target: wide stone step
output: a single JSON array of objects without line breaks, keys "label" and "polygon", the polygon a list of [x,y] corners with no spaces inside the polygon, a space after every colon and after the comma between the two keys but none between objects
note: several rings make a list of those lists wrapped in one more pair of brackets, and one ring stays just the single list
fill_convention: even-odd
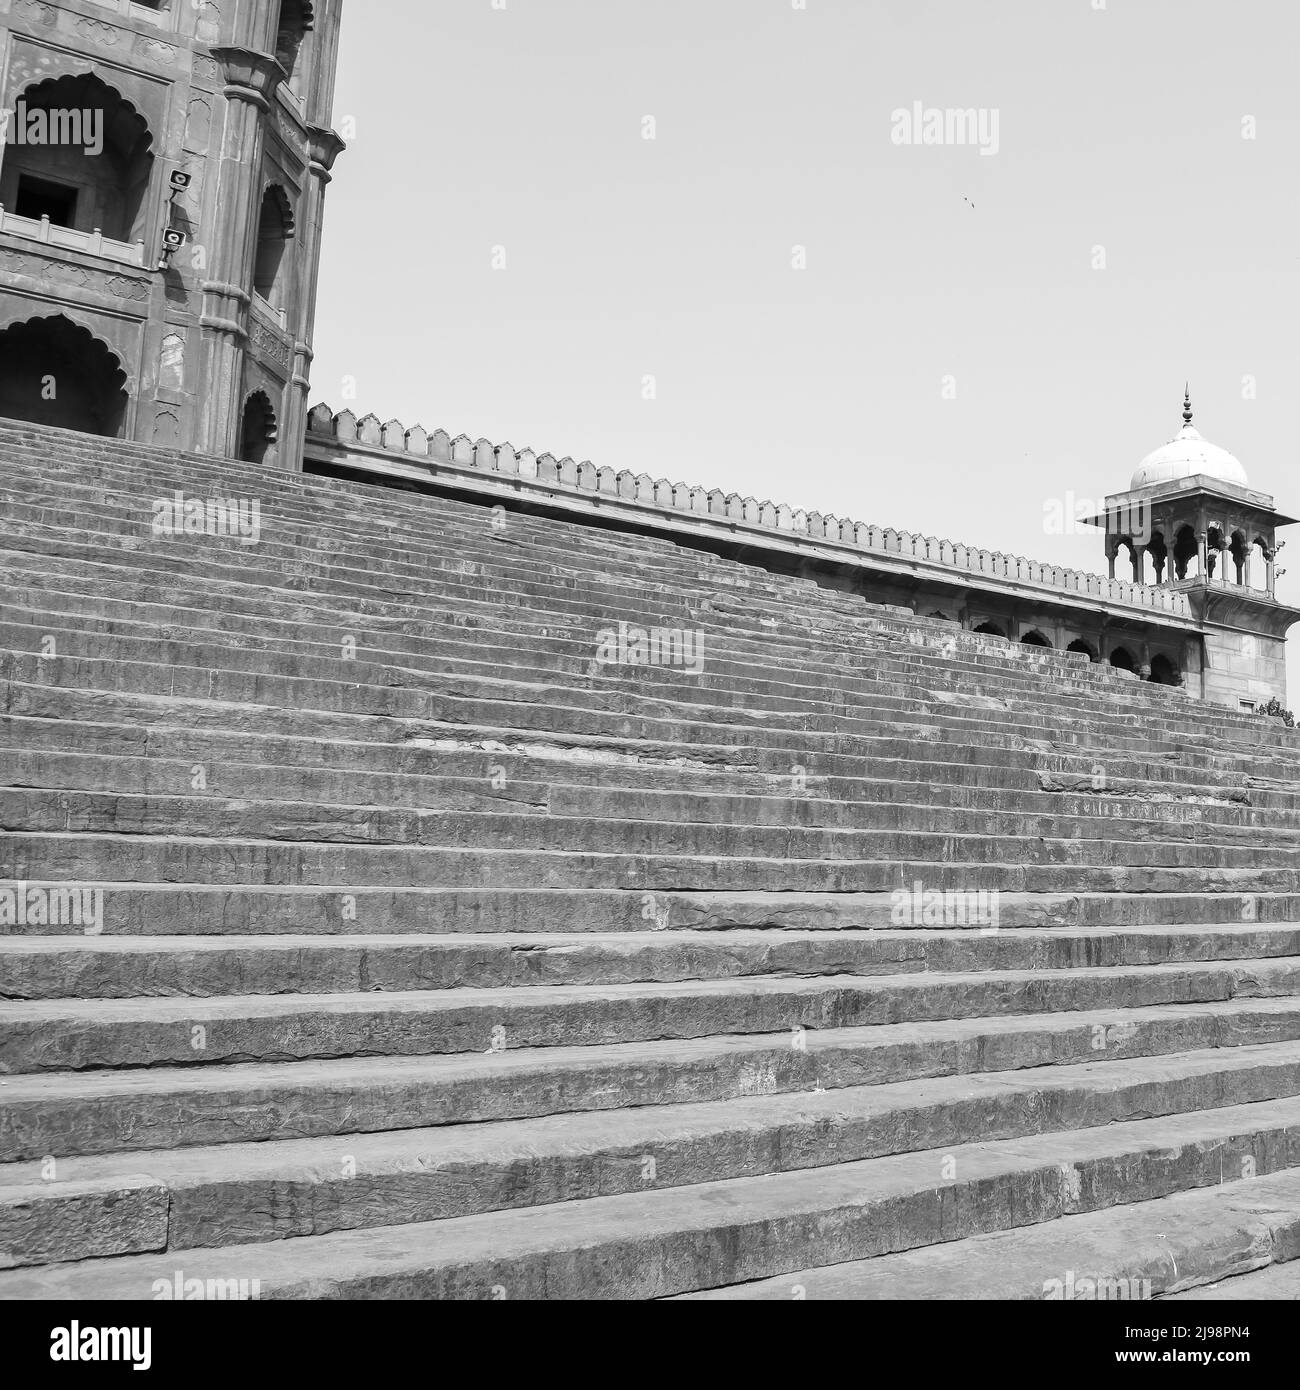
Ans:
[{"label": "wide stone step", "polygon": [[0,785],[0,830],[12,832],[209,838],[214,840],[259,839],[327,845],[423,849],[462,848],[482,856],[496,849],[518,853],[615,855],[629,851],[650,856],[838,860],[890,864],[913,860],[940,861],[956,852],[972,863],[1075,865],[1085,863],[1151,868],[1293,870],[1298,854],[1290,841],[1245,827],[1145,820],[1125,826],[1118,816],[1101,823],[1128,829],[1129,839],[1105,837],[1096,821],[1043,817],[992,819],[990,834],[977,834],[978,813],[948,813],[924,807],[880,807],[875,828],[829,828],[818,825],[750,825],[728,821],[677,820],[665,806],[662,820],[618,820],[584,812],[578,800],[564,816],[537,814],[538,809],[454,810],[335,805],[187,796],[142,796]]},{"label": "wide stone step", "polygon": [[[305,608],[301,594],[289,604],[250,590],[236,601],[222,596],[221,586],[186,589],[176,580],[166,584],[172,603],[157,604],[154,584],[125,584],[99,575],[85,582],[92,591],[68,593],[66,564],[58,572],[30,576],[7,566],[7,576],[15,600],[35,607],[86,608],[94,615],[117,612],[129,618],[143,610],[158,609],[158,625],[186,631],[249,631],[261,640],[270,627],[294,634],[288,649],[296,649],[303,634],[336,653],[339,628],[362,628],[357,640],[361,651],[424,652],[439,650],[506,661],[513,668],[531,663],[543,669],[591,669],[596,625],[591,619],[577,625],[525,624],[491,606],[475,621],[466,616],[475,603],[464,599],[453,614],[423,610],[417,619],[328,609],[324,595]],[[966,660],[944,649],[942,662],[908,645],[895,651],[876,645],[867,661],[861,649],[846,661],[841,638],[832,653],[810,648],[801,634],[797,651],[783,656],[781,634],[768,630],[748,641],[737,624],[708,634],[708,664],[699,681],[733,680],[740,691],[781,675],[791,694],[815,694],[821,683],[810,687],[809,675],[824,674],[840,689],[876,689],[900,695],[906,687],[958,688],[970,694],[1035,703],[1047,694],[1042,673],[999,669],[986,658]],[[1225,731],[1213,744],[1204,739],[1200,711],[1162,711],[1143,696],[1126,700],[1109,691],[1086,697],[1075,676],[1052,680],[1050,696],[1085,714],[1176,729],[1211,755],[1233,744]],[[620,668],[619,679],[653,677],[654,669]],[[852,644],[857,649],[874,644],[869,630]],[[1260,747],[1260,730],[1248,727],[1254,736],[1247,747]],[[1286,748],[1276,750],[1283,760],[1295,761]],[[474,646],[466,636],[467,625],[475,630]]]},{"label": "wide stone step", "polygon": [[1067,929],[980,929],[971,906],[972,930],[799,931],[783,929],[617,933],[309,936],[58,937],[0,936],[0,999],[33,1000],[344,993],[581,984],[659,983],[766,975],[815,976],[1046,970],[1300,957],[1300,926],[1237,924],[1184,929],[1159,927],[1084,932]]},{"label": "wide stone step", "polygon": [[[1203,739],[1203,735],[1197,732],[1200,726],[1197,722],[1204,717],[1204,713],[1194,713],[1192,709],[1185,708],[1176,718],[1173,722],[1184,728],[1189,738]],[[770,662],[776,662],[777,658],[774,654],[774,634],[769,633],[762,636],[762,642],[755,648],[756,654],[755,659],[759,662],[764,659]],[[934,680],[952,665],[951,660],[946,659],[937,666],[931,658],[922,672],[928,684],[933,684]],[[1107,713],[1113,721],[1118,717],[1123,720],[1133,719],[1134,714],[1119,715],[1115,705],[1114,698],[1107,702],[1111,709],[1106,710],[1105,705],[1097,705],[1093,713]],[[591,621],[588,621],[581,635],[581,640],[578,649],[585,644],[587,651],[591,652],[592,630]],[[242,606],[248,603],[263,603],[264,599],[255,591],[250,591],[246,599],[241,599]],[[1030,698],[1036,698],[1041,695],[1041,680],[1037,680],[1034,684],[1030,693]],[[1149,721],[1154,707],[1148,701],[1136,707],[1145,710]],[[357,614],[347,614],[345,623],[351,626]],[[96,592],[103,588],[104,580],[96,580]],[[1258,730],[1250,730],[1257,737],[1253,739],[1253,746],[1258,746]],[[717,643],[716,634],[709,651],[715,651]],[[342,615],[337,613],[334,620],[335,630]],[[211,587],[206,592],[206,602],[211,602]],[[421,614],[427,627],[429,614],[425,612]],[[918,653],[913,653],[912,660],[919,660]],[[843,667],[843,656],[837,666]],[[843,652],[843,640],[839,647]],[[987,677],[987,669],[984,669],[984,677]],[[1057,691],[1057,697],[1061,696],[1061,692]],[[545,628],[549,632],[552,628]]]},{"label": "wide stone step", "polygon": [[[366,887],[505,889],[616,889],[641,892],[645,911],[658,912],[645,898],[658,892],[786,892],[873,893],[912,890],[919,882],[925,891],[1044,893],[1214,893],[1244,898],[1297,892],[1300,876],[1295,870],[1255,865],[1240,867],[1240,853],[1193,847],[1147,846],[1148,859],[1176,858],[1180,865],[1104,863],[1061,840],[1048,847],[1062,858],[1046,862],[979,860],[768,858],[703,854],[606,853],[579,851],[454,848],[404,845],[151,835],[12,831],[0,838],[0,879],[76,885],[121,880],[147,884],[312,885],[335,888],[343,899]],[[967,853],[970,844],[948,838],[946,852]],[[1230,867],[1211,867],[1217,857]]]},{"label": "wide stone step", "polygon": [[[14,651],[46,649],[52,641],[61,655],[141,661],[178,660],[230,669],[329,677],[343,658],[339,618],[311,626],[300,613],[294,621],[166,608],[152,622],[122,621],[54,610],[38,611],[5,604],[0,640]],[[847,699],[866,708],[882,700],[941,700],[946,689],[951,701],[984,699],[990,707],[1037,709],[1067,701],[1077,724],[1094,730],[1099,720],[1111,729],[1119,711],[1106,705],[1084,706],[1060,688],[1011,690],[1005,680],[977,683],[928,670],[923,681],[880,660],[868,672],[841,667],[826,671],[833,687],[809,686],[806,662],[786,673],[768,656],[766,667],[723,656],[712,646],[702,670],[689,672],[693,694],[723,707],[757,699],[772,709],[842,711]],[[671,668],[601,666],[594,660],[598,644],[590,635],[557,651],[554,643],[528,650],[481,629],[473,639],[452,629],[443,635],[414,638],[403,632],[348,634],[358,646],[350,664],[360,678],[375,668],[426,671],[442,679],[451,676],[495,680],[506,665],[520,687],[558,684],[575,689],[640,687],[640,693],[679,694],[680,674]],[[1199,750],[1187,756],[1195,763],[1211,763]]]},{"label": "wide stone step", "polygon": [[[330,719],[379,718],[474,730],[487,737],[495,730],[568,739],[610,739],[674,745],[687,757],[722,740],[791,754],[786,773],[828,753],[868,753],[879,736],[914,729],[927,745],[948,739],[971,747],[999,740],[1024,749],[1036,729],[1007,710],[928,710],[914,701],[870,712],[866,707],[837,715],[721,708],[615,689],[571,691],[561,686],[519,687],[503,679],[491,694],[481,691],[482,682],[415,681],[411,673],[401,673],[401,684],[388,684],[350,662],[339,661],[336,679],[288,676],[175,664],[170,667],[92,658],[54,657],[0,650],[0,682],[11,686],[5,702],[9,713],[34,715],[60,706],[63,694],[41,695],[41,688],[76,687],[137,701],[151,697],[169,702],[201,702],[197,717],[231,726],[248,722],[248,706],[276,709],[282,725],[301,729],[304,718],[328,732]],[[1109,734],[1098,728],[1091,733],[1091,759],[1076,776],[1091,781],[1128,777],[1135,762],[1157,755],[1146,739]],[[971,722],[971,714],[996,717],[997,723]],[[235,706],[237,712],[221,720],[221,706]],[[1043,738],[1040,751],[1050,752],[1053,743]]]},{"label": "wide stone step", "polygon": [[[1263,1269],[1197,1287],[1183,1292],[1163,1295],[1175,1301],[1300,1300],[1300,1258],[1293,1256],[1288,1263],[1269,1265]],[[1238,1349],[1246,1344],[1238,1343]]]},{"label": "wide stone step", "polygon": [[23,1075],[0,1080],[0,1162],[180,1147],[324,1137],[644,1106],[657,1106],[901,1082],[1215,1050],[1230,1076],[1238,1050],[1300,1041],[1300,1002],[1284,998],[983,1019],[978,1018],[756,1035],[460,1054]]},{"label": "wide stone step", "polygon": [[190,1065],[382,1055],[444,1054],[516,1047],[584,1045],[865,1025],[1279,997],[1300,994],[1300,958],[1167,965],[800,979],[765,976],[669,983],[590,986],[555,985],[311,995],[24,1001],[0,1003],[0,1073]]},{"label": "wide stone step", "polygon": [[[1143,1301],[1168,1296],[1300,1258],[1300,1168],[1259,1169],[1256,1155],[1237,1148],[1229,1137],[1224,1144],[1228,1160],[1256,1159],[1257,1176],[1011,1230],[914,1248],[880,1258],[831,1263],[694,1295],[712,1299]],[[1231,1111],[1219,1116],[1231,1126]]]},{"label": "wide stone step", "polygon": [[[1100,779],[1086,761],[1079,772],[1032,770],[1028,767],[929,762],[907,756],[903,739],[888,749],[895,757],[872,757],[864,776],[782,771],[772,752],[762,772],[752,749],[706,763],[648,748],[620,753],[557,743],[525,749],[475,747],[471,739],[407,740],[392,744],[204,728],[190,730],[156,722],[146,732],[136,725],[0,715],[0,762],[11,784],[134,792],[159,791],[190,784],[196,761],[204,764],[209,793],[247,791],[275,779],[268,795],[301,801],[308,785],[321,800],[477,809],[456,799],[467,796],[505,806],[543,803],[547,787],[618,787],[659,792],[726,792],[822,802],[927,804],[941,792],[946,808],[996,810],[1009,803],[1021,811],[1100,815],[1119,808],[1135,818],[1246,820],[1287,827],[1300,823],[1300,795],[1243,786],[1244,779],[1190,784],[1139,776]],[[89,695],[83,704],[67,708],[92,714]]]},{"label": "wide stone step", "polygon": [[[728,1100],[313,1140],[294,1140],[56,1160],[56,1164],[0,1166],[0,1246],[16,1266],[152,1250],[214,1247],[325,1234],[334,1231],[440,1220],[491,1211],[720,1181],[728,1177],[823,1167],[921,1150],[1084,1129],[1231,1106],[1231,1130],[1249,1124],[1265,1154],[1285,1153],[1288,1130],[1300,1120],[1300,1044],[1195,1053],[1172,1059],[1138,1059],[882,1085],[735,1097]],[[69,1230],[69,1209],[84,1213],[80,1224]],[[1290,1105],[1259,1106],[1286,1097]]]},{"label": "wide stone step", "polygon": [[[182,1278],[258,1280],[261,1298],[636,1298],[659,1297],[794,1274],[819,1266],[857,1262],[923,1246],[930,1260],[947,1243],[1012,1227],[1030,1250],[1045,1224],[1083,1211],[1113,1235],[1121,1227],[1116,1218],[1150,1219],[1132,1197],[1146,1197],[1151,1205],[1184,1188],[1210,1187],[1210,1193],[1183,1193],[1164,1206],[1172,1217],[1162,1248],[1190,1246],[1179,1276],[1185,1284],[1242,1268],[1223,1248],[1224,1227],[1287,1250],[1300,1241],[1300,1170],[1224,1183],[1225,1167],[1268,1166],[1270,1138],[1296,1123],[1297,1102],[1284,1100],[1231,1113],[1211,1112],[881,1158],[810,1169],[632,1192],[440,1220],[198,1251],[132,1256],[0,1273],[0,1298],[144,1298]],[[1003,1290],[1023,1289],[1034,1260],[1024,1258],[1002,1270]],[[1137,1259],[1152,1257],[1138,1226]]]},{"label": "wide stone step", "polygon": [[12,682],[0,685],[14,723],[0,722],[1,746],[81,748],[88,752],[156,751],[158,755],[245,761],[265,749],[258,762],[417,772],[458,771],[488,782],[503,761],[510,781],[546,776],[559,764],[620,768],[640,778],[642,770],[770,777],[786,792],[823,788],[840,799],[863,800],[864,780],[942,783],[948,804],[958,804],[963,787],[1032,788],[1096,797],[1096,787],[1127,799],[1179,794],[1194,799],[1226,797],[1235,804],[1259,804],[1261,780],[1234,773],[1196,784],[1174,781],[1180,770],[1168,762],[1098,760],[1095,751],[1056,752],[1018,736],[962,744],[942,741],[942,731],[921,723],[885,723],[850,745],[861,753],[839,752],[833,743],[819,750],[740,742],[689,742],[515,728],[318,711],[305,716],[278,707],[118,692],[94,692]]},{"label": "wide stone step", "polygon": [[[722,933],[748,929],[836,932],[861,928],[917,930],[940,925],[986,931],[971,915],[969,898],[926,899],[924,884],[884,893],[840,893],[788,891],[695,893],[666,890],[536,889],[351,888],[348,892],[314,886],[46,881],[30,879],[25,886],[1,881],[14,902],[7,933],[16,936],[83,935],[88,927],[105,936],[299,935],[303,936],[480,933],[550,934],[653,933],[672,929]],[[1067,893],[999,893],[998,930],[1055,927],[1106,930],[1158,926],[1171,942],[1182,928],[1300,922],[1300,894],[1106,892]],[[47,903],[74,889],[84,896],[70,899],[68,910],[18,912],[18,902],[34,890],[36,901]],[[78,921],[75,904],[91,916]]]},{"label": "wide stone step", "polygon": [[[391,775],[351,770],[306,769],[251,761],[203,761],[199,799],[301,804],[330,820],[342,809],[369,818],[379,806],[390,812],[480,812],[641,822],[839,830],[887,829],[976,835],[985,831],[1056,838],[1153,840],[1294,848],[1300,845],[1300,812],[1265,812],[1210,793],[1191,803],[1148,792],[1031,793],[1007,789],[978,795],[971,788],[940,806],[933,805],[934,788],[922,783],[861,782],[854,800],[835,799],[794,779],[752,795],[753,776],[741,773],[740,788],[646,788],[614,767],[588,768],[589,777],[573,786],[563,768],[553,766],[546,781],[513,780],[499,763],[478,779]],[[195,760],[60,753],[12,751],[0,745],[0,787],[123,795],[151,800],[194,789]]]}]

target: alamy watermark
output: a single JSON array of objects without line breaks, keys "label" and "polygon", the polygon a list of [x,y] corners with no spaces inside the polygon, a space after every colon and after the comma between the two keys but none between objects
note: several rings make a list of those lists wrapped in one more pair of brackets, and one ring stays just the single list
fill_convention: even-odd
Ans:
[{"label": "alamy watermark", "polygon": [[891,925],[951,927],[958,926],[978,927],[989,932],[997,931],[1000,921],[1000,890],[926,890],[919,880],[910,888],[895,889],[891,895]]},{"label": "alamy watermark", "polygon": [[643,628],[620,621],[617,629],[602,629],[597,635],[598,646],[596,660],[601,665],[678,667],[696,675],[703,673],[705,657],[705,633],[701,630],[653,627]]},{"label": "alamy watermark", "polygon": [[100,935],[103,929],[103,889],[76,885],[42,886],[30,885],[25,880],[9,884],[0,884],[0,929],[26,926],[77,927],[89,935]]},{"label": "alamy watermark", "polygon": [[1103,524],[1107,535],[1131,540],[1138,545],[1147,545],[1154,535],[1152,510],[1149,501],[1140,499],[1126,504],[1107,507],[1105,499],[1096,500],[1078,496],[1070,489],[1061,497],[1047,498],[1043,503],[1043,523],[1045,535],[1057,536],[1091,533],[1099,520]]},{"label": "alamy watermark", "polygon": [[261,1278],[187,1278],[183,1270],[175,1270],[171,1279],[163,1278],[152,1281],[151,1288],[154,1301],[252,1301],[261,1299]]},{"label": "alamy watermark", "polygon": [[998,108],[927,108],[921,101],[915,101],[911,108],[898,108],[891,113],[891,140],[896,145],[955,146],[976,146],[982,156],[997,155],[1000,147],[1000,112]]},{"label": "alamy watermark", "polygon": [[1047,1279],[1043,1285],[1043,1298],[1047,1301],[1145,1301],[1152,1297],[1150,1280],[1133,1276],[1081,1276],[1072,1271],[1066,1271],[1064,1279]]},{"label": "alamy watermark", "polygon": [[0,110],[0,145],[81,148],[87,156],[98,157],[104,151],[104,113],[102,109],[28,107],[25,101],[19,100],[13,110]]},{"label": "alamy watermark", "polygon": [[131,1362],[134,1370],[148,1371],[151,1366],[151,1328],[126,1326],[116,1327],[84,1326],[74,1319],[69,1325],[54,1327],[51,1332],[50,1360],[54,1361],[81,1362]]},{"label": "alamy watermark", "polygon": [[215,537],[236,537],[245,545],[256,545],[260,539],[260,503],[257,499],[234,498],[188,498],[178,489],[172,497],[155,499],[152,505],[152,534],[156,536],[197,535]]}]

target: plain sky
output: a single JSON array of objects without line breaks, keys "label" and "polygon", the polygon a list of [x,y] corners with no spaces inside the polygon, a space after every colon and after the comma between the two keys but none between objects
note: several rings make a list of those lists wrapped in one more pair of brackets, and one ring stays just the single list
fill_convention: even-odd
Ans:
[{"label": "plain sky", "polygon": [[[1242,459],[1252,485],[1300,510],[1295,421],[1300,399],[1300,4],[1291,0],[990,0],[373,0],[346,0],[335,122],[350,138],[328,195],[313,400],[535,449],[1104,571],[1100,533],[1052,534],[1047,508],[1124,489],[1141,457],[1177,433],[1186,378],[1201,432]],[[895,110],[975,108],[997,123],[997,146],[896,144]],[[1281,558],[1280,598],[1300,603],[1300,542]],[[1292,662],[1291,704],[1300,700],[1300,663]]]}]

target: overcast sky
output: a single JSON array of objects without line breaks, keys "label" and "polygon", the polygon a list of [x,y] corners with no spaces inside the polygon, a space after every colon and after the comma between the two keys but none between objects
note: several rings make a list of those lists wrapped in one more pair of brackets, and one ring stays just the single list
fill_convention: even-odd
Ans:
[{"label": "overcast sky", "polygon": [[[1123,490],[1141,457],[1178,431],[1184,379],[1190,379],[1198,429],[1242,459],[1252,485],[1300,508],[1295,452],[1300,375],[1300,114],[1296,106],[1300,5],[1290,0],[1072,0],[381,0],[347,0],[335,120],[352,136],[329,193],[312,399],[462,433],[1104,571],[1100,534],[1048,535],[1044,503]],[[895,112],[916,107],[982,111],[983,144],[908,144]],[[1281,597],[1300,602],[1300,541],[1282,559]]]}]

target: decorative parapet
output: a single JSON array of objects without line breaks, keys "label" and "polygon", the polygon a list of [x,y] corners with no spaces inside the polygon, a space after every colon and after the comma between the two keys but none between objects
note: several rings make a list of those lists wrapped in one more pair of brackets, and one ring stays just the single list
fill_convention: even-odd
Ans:
[{"label": "decorative parapet", "polygon": [[558,491],[605,494],[661,511],[693,513],[760,529],[790,533],[868,553],[918,561],[930,567],[1059,592],[1186,619],[1193,617],[1187,595],[1177,590],[1129,582],[958,543],[741,496],[594,465],[504,444],[497,446],[461,434],[453,440],[446,430],[405,429],[397,420],[384,425],[372,414],[359,419],[350,409],[335,414],[327,404],[317,404],[308,417],[308,438],[375,449],[412,461],[431,462],[472,471],[518,477]]}]

